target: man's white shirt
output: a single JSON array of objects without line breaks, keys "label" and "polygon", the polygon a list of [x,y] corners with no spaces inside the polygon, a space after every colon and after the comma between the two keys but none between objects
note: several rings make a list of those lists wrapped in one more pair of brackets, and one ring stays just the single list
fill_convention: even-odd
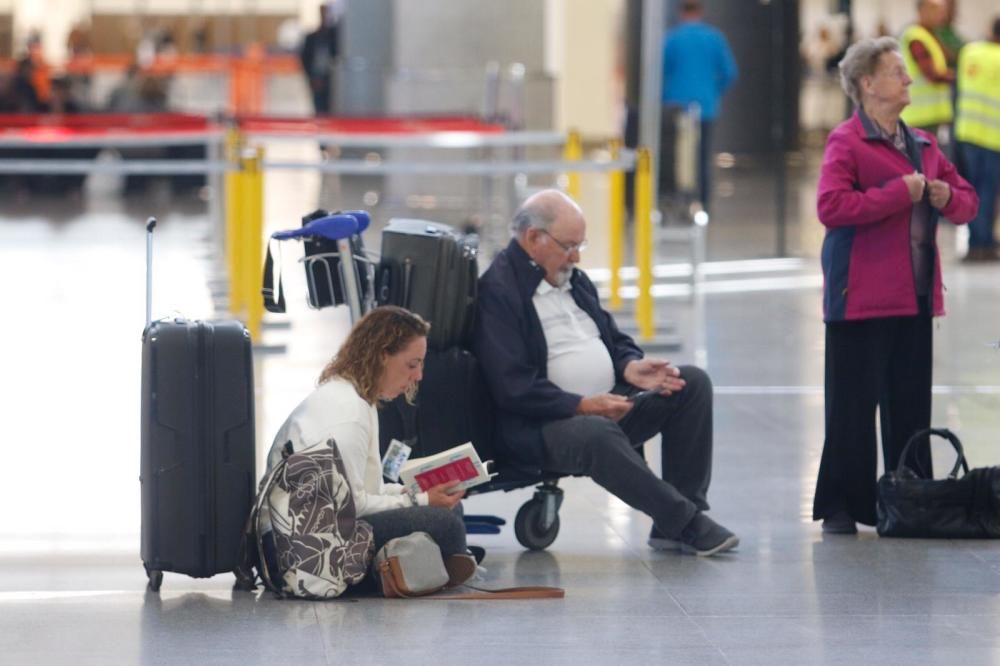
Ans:
[{"label": "man's white shirt", "polygon": [[548,348],[547,374],[549,380],[564,390],[586,396],[609,392],[615,384],[614,366],[609,352],[601,339],[597,325],[587,313],[577,305],[572,296],[570,282],[556,288],[543,279],[533,295],[533,303],[540,320]]}]

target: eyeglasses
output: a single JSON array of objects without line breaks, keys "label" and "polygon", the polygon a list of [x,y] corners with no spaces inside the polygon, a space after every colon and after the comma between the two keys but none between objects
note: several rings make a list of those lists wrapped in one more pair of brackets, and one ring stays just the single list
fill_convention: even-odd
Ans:
[{"label": "eyeglasses", "polygon": [[574,252],[582,252],[587,249],[588,244],[587,239],[579,243],[566,243],[556,238],[545,229],[539,229],[538,231],[546,235],[554,242],[568,255],[572,254]]}]

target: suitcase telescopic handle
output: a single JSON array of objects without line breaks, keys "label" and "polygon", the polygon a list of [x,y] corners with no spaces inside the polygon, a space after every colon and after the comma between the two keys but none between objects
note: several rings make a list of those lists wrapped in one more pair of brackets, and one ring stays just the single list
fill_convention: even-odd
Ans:
[{"label": "suitcase telescopic handle", "polygon": [[150,327],[152,310],[151,308],[152,292],[152,244],[153,230],[157,223],[156,217],[149,217],[146,224],[146,229],[147,233],[146,240],[146,311],[145,322],[146,328]]}]

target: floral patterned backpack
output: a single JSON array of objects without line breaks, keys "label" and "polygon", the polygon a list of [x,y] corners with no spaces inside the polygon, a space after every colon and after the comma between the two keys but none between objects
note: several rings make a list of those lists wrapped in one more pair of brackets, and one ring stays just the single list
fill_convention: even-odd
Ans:
[{"label": "floral patterned backpack", "polygon": [[363,580],[373,557],[374,545],[371,525],[358,519],[341,457],[335,441],[331,439],[297,451],[288,442],[282,452],[282,459],[261,482],[259,492],[245,530],[239,568],[236,573],[239,587],[254,589],[258,574],[265,587],[279,596],[312,599],[327,599],[339,596],[351,585]]}]

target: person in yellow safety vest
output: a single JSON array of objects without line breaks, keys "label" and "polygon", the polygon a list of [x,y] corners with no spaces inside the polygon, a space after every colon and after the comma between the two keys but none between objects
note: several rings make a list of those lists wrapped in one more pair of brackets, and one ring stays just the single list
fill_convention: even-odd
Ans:
[{"label": "person in yellow safety vest", "polygon": [[960,53],[958,72],[958,97],[955,125],[955,133],[967,178],[976,190],[980,203],[978,214],[969,225],[969,250],[964,261],[972,262],[1000,260],[1000,254],[994,233],[998,193],[1000,189],[1000,15],[993,21],[991,39],[967,44]]},{"label": "person in yellow safety vest", "polygon": [[957,0],[945,0],[945,18],[942,24],[933,32],[943,48],[948,66],[953,68],[957,66],[958,56],[966,41],[957,31],[954,26],[957,14]]},{"label": "person in yellow safety vest", "polygon": [[939,126],[950,124],[953,118],[953,109],[950,86],[955,79],[954,71],[948,68],[945,52],[933,31],[944,25],[947,14],[944,0],[918,0],[918,23],[907,28],[900,38],[903,55],[908,74],[913,80],[910,90],[911,104],[903,110],[901,117],[908,125],[937,133]]}]

